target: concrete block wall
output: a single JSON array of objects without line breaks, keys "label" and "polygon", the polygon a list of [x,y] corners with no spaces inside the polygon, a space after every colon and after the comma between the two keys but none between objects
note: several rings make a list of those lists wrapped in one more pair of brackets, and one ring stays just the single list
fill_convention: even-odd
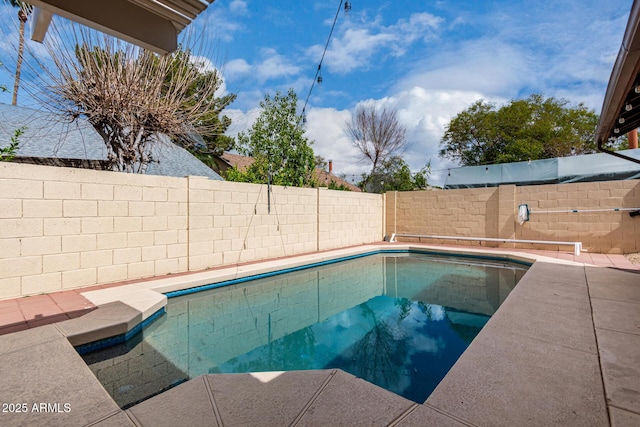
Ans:
[{"label": "concrete block wall", "polygon": [[382,240],[382,233],[384,218],[384,197],[377,194],[357,193],[329,190],[325,188],[318,188],[318,250],[325,250],[374,242]]},{"label": "concrete block wall", "polygon": [[[385,234],[389,236],[393,233],[441,235],[448,236],[470,236],[495,237],[498,231],[498,224],[497,220],[499,192],[497,188],[484,188],[480,189],[444,190],[435,190],[388,193],[386,207],[387,217]],[[434,239],[428,242],[435,243]],[[474,244],[472,241],[466,244]]]},{"label": "concrete block wall", "polygon": [[183,271],[187,270],[187,202],[186,181],[178,178],[151,176],[136,176],[134,180],[130,175],[89,170],[8,163],[0,163],[0,299],[24,295],[29,295]]},{"label": "concrete block wall", "polygon": [[[581,241],[587,251],[599,253],[631,253],[640,251],[640,217],[630,217],[628,211],[614,211],[615,208],[640,208],[640,180],[615,181],[527,186],[517,186],[509,185],[491,188],[485,188],[387,193],[386,198],[385,234],[398,233],[536,240],[567,241]],[[567,246],[531,244],[488,243],[484,246],[515,247],[571,251]],[[522,225],[517,223],[517,209],[520,204],[527,204],[532,212],[530,220]],[[579,212],[543,213],[556,210],[576,210]],[[456,240],[443,240],[438,243],[456,244]],[[475,242],[461,242],[466,245],[479,245]],[[582,212],[586,210],[600,210],[600,212]],[[434,240],[423,240],[434,244]]]},{"label": "concrete block wall", "polygon": [[[640,252],[640,216],[630,217],[628,211],[613,211],[617,208],[640,208],[640,180],[627,180],[621,181],[593,182],[521,187],[516,187],[516,209],[519,204],[526,203],[532,212],[529,221],[522,225],[516,224],[516,238],[523,239],[558,240],[581,241],[587,250],[598,253],[629,253]],[[575,209],[579,212],[543,213],[550,211],[565,211]]]},{"label": "concrete block wall", "polygon": [[[301,188],[272,186],[270,213],[267,185],[260,185],[209,180],[201,177],[189,177],[189,270],[193,271],[211,267],[261,259],[272,258],[310,252],[317,250],[317,190]],[[382,234],[379,227],[378,234]]]},{"label": "concrete block wall", "polygon": [[195,271],[217,266],[311,252],[319,250],[382,241],[383,196],[330,190],[273,186],[268,210],[267,186],[209,180],[202,177],[175,178],[2,162],[0,166],[0,299],[50,292],[188,271]]}]

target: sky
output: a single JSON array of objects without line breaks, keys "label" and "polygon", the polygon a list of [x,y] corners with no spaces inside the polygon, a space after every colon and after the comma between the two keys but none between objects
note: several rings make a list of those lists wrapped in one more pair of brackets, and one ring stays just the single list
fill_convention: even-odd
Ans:
[{"label": "sky", "polygon": [[[518,0],[350,1],[351,9],[347,15],[337,0],[325,1],[276,2],[264,0],[215,0],[184,33],[185,43],[194,43],[224,76],[224,90],[237,94],[237,99],[224,112],[234,120],[227,133],[232,136],[249,128],[259,113],[259,104],[265,94],[286,93],[290,87],[297,92],[300,112],[310,92],[306,110],[306,136],[312,141],[315,154],[333,161],[333,172],[354,180],[371,168],[345,136],[345,124],[359,105],[368,104],[396,109],[401,124],[406,127],[407,149],[402,156],[414,172],[431,161],[431,183],[441,186],[448,169],[457,165],[438,156],[440,140],[449,121],[480,98],[498,105],[536,93],[584,104],[599,113],[613,65],[621,44],[632,0],[562,0],[546,1]],[[17,32],[15,10],[3,4],[0,8],[1,20],[0,59],[5,65],[0,72],[0,83],[11,89]],[[18,104],[33,107],[27,82]],[[310,90],[328,40],[321,69],[322,81]],[[42,56],[43,48],[28,40],[30,49]],[[0,94],[0,102],[11,103],[11,93]],[[329,35],[337,13],[333,35]]]}]

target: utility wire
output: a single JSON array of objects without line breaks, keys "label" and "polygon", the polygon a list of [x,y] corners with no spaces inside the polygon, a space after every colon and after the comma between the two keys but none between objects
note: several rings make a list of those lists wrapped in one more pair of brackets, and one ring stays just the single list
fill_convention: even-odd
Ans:
[{"label": "utility wire", "polygon": [[[305,117],[305,112],[311,95],[316,82],[321,71],[322,64],[327,50],[333,33],[335,28],[336,23],[343,5],[343,0],[340,0],[339,6],[335,15],[331,29],[323,51],[322,55],[309,91],[303,107],[299,122],[301,119],[304,123]],[[345,11],[347,12],[351,9],[350,2],[345,3]]]}]

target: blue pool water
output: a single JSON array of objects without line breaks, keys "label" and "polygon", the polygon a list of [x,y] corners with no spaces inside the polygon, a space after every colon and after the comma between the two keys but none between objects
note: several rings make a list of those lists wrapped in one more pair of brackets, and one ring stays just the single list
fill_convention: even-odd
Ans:
[{"label": "blue pool water", "polygon": [[121,407],[126,407],[200,374],[339,368],[416,402],[424,402],[525,272],[527,267],[520,264],[474,259],[416,254],[378,254],[186,295],[170,299],[165,314],[128,342],[85,355],[85,361]]}]

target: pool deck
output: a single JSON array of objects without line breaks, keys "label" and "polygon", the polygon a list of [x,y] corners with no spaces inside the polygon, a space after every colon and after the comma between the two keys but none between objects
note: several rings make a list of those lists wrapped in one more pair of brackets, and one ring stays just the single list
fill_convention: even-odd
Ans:
[{"label": "pool deck", "polygon": [[[579,257],[561,252],[408,244],[376,244],[148,280],[0,301],[0,343],[0,403],[11,406],[0,408],[0,425],[99,425],[103,426],[214,425],[462,425],[478,426],[513,425],[640,426],[640,269],[621,255],[583,254]],[[534,264],[425,403],[419,405],[339,370],[249,374],[204,375],[122,411],[113,401],[72,346],[125,332],[162,307],[167,300],[161,293],[220,280],[268,271],[279,266],[294,266],[375,249],[408,247],[504,256],[535,260]]]}]

